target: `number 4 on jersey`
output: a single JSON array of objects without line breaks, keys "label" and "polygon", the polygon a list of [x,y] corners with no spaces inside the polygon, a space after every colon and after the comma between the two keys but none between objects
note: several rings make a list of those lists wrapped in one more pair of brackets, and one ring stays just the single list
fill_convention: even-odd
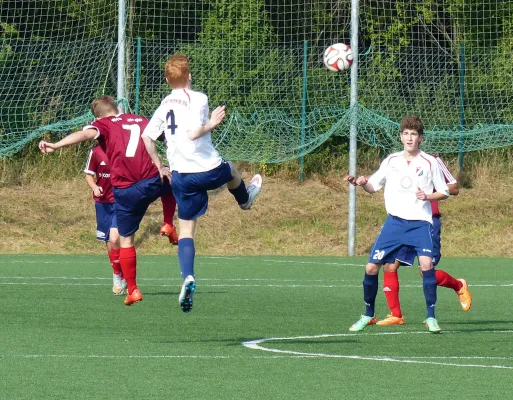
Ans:
[{"label": "number 4 on jersey", "polygon": [[175,117],[174,112],[175,111],[171,110],[167,113],[166,119],[168,123],[168,125],[167,127],[172,135],[176,134],[175,133],[175,129],[179,128],[178,127],[175,123]]}]

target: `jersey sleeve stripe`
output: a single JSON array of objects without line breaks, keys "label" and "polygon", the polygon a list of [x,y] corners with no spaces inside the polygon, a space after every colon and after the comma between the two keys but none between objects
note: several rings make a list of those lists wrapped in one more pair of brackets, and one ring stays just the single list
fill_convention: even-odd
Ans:
[{"label": "jersey sleeve stripe", "polygon": [[438,161],[438,165],[439,164],[445,179],[448,184],[453,184],[457,182],[457,181],[450,172],[447,167],[445,163],[438,157],[435,159]]},{"label": "jersey sleeve stripe", "polygon": [[90,170],[90,165],[93,155],[93,150],[90,150],[86,163],[85,167],[84,172],[95,175],[95,173]]}]

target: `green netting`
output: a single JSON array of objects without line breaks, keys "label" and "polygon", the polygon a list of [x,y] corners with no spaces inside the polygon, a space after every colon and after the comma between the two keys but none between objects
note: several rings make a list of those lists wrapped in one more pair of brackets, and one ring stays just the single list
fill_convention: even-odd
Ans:
[{"label": "green netting", "polygon": [[111,78],[108,73],[116,48],[116,15],[117,5],[114,1],[92,2],[58,0],[30,1],[0,1],[0,110],[2,117],[0,121],[0,157],[9,156],[18,151],[30,141],[48,131],[65,132],[91,120],[85,116],[92,98],[102,93]]},{"label": "green netting", "polygon": [[[228,120],[214,135],[215,144],[226,159],[277,162],[298,157],[313,150],[333,135],[348,136],[351,113],[349,107],[350,73],[327,73],[322,64],[322,53],[330,43],[350,41],[351,1],[220,0],[128,1],[126,20],[127,55],[126,66],[126,92],[130,105],[149,117],[167,91],[162,68],[169,54],[179,51],[191,57],[194,88],[208,93],[212,105],[227,104]],[[414,113],[421,116],[427,127],[426,150],[440,153],[488,149],[513,145],[513,0],[360,0],[360,28],[359,103],[355,110],[359,141],[389,150],[398,146],[398,123],[403,116]],[[100,93],[114,94],[116,63],[117,2],[112,0],[52,1],[0,1],[0,107],[3,117],[0,126],[0,157],[11,154],[45,131],[66,131],[83,124],[91,100]],[[139,53],[141,69],[136,68]],[[137,51],[137,37],[142,45]]]}]

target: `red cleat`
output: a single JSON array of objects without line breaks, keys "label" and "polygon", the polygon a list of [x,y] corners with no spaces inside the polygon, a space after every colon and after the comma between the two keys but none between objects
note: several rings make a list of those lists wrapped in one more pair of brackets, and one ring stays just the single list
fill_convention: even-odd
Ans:
[{"label": "red cleat", "polygon": [[170,243],[174,245],[178,245],[178,234],[177,234],[175,226],[170,224],[164,223],[161,228],[160,231],[160,235],[163,236],[167,236],[169,240]]},{"label": "red cleat", "polygon": [[131,306],[131,305],[143,300],[143,297],[141,292],[136,288],[137,289],[134,289],[132,293],[127,295],[124,301],[124,304],[127,306]]}]

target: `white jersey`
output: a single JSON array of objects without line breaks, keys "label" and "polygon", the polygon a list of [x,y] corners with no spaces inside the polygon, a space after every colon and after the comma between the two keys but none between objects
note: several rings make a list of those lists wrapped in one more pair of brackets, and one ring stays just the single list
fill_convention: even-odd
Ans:
[{"label": "white jersey", "polygon": [[388,156],[381,164],[379,170],[370,177],[368,181],[376,191],[385,186],[384,196],[386,209],[389,214],[407,220],[424,220],[432,223],[432,211],[430,201],[424,201],[417,199],[415,192],[420,188],[428,195],[435,191],[449,196],[449,190],[440,166],[436,158],[422,151],[408,163],[404,155],[404,150]]},{"label": "white jersey", "polygon": [[161,103],[143,133],[155,141],[164,131],[167,144],[167,157],[171,169],[183,173],[194,173],[212,170],[222,163],[222,158],[213,146],[210,132],[194,140],[189,140],[188,133],[206,124],[209,119],[209,112],[208,97],[202,93],[187,89],[174,89]]}]

